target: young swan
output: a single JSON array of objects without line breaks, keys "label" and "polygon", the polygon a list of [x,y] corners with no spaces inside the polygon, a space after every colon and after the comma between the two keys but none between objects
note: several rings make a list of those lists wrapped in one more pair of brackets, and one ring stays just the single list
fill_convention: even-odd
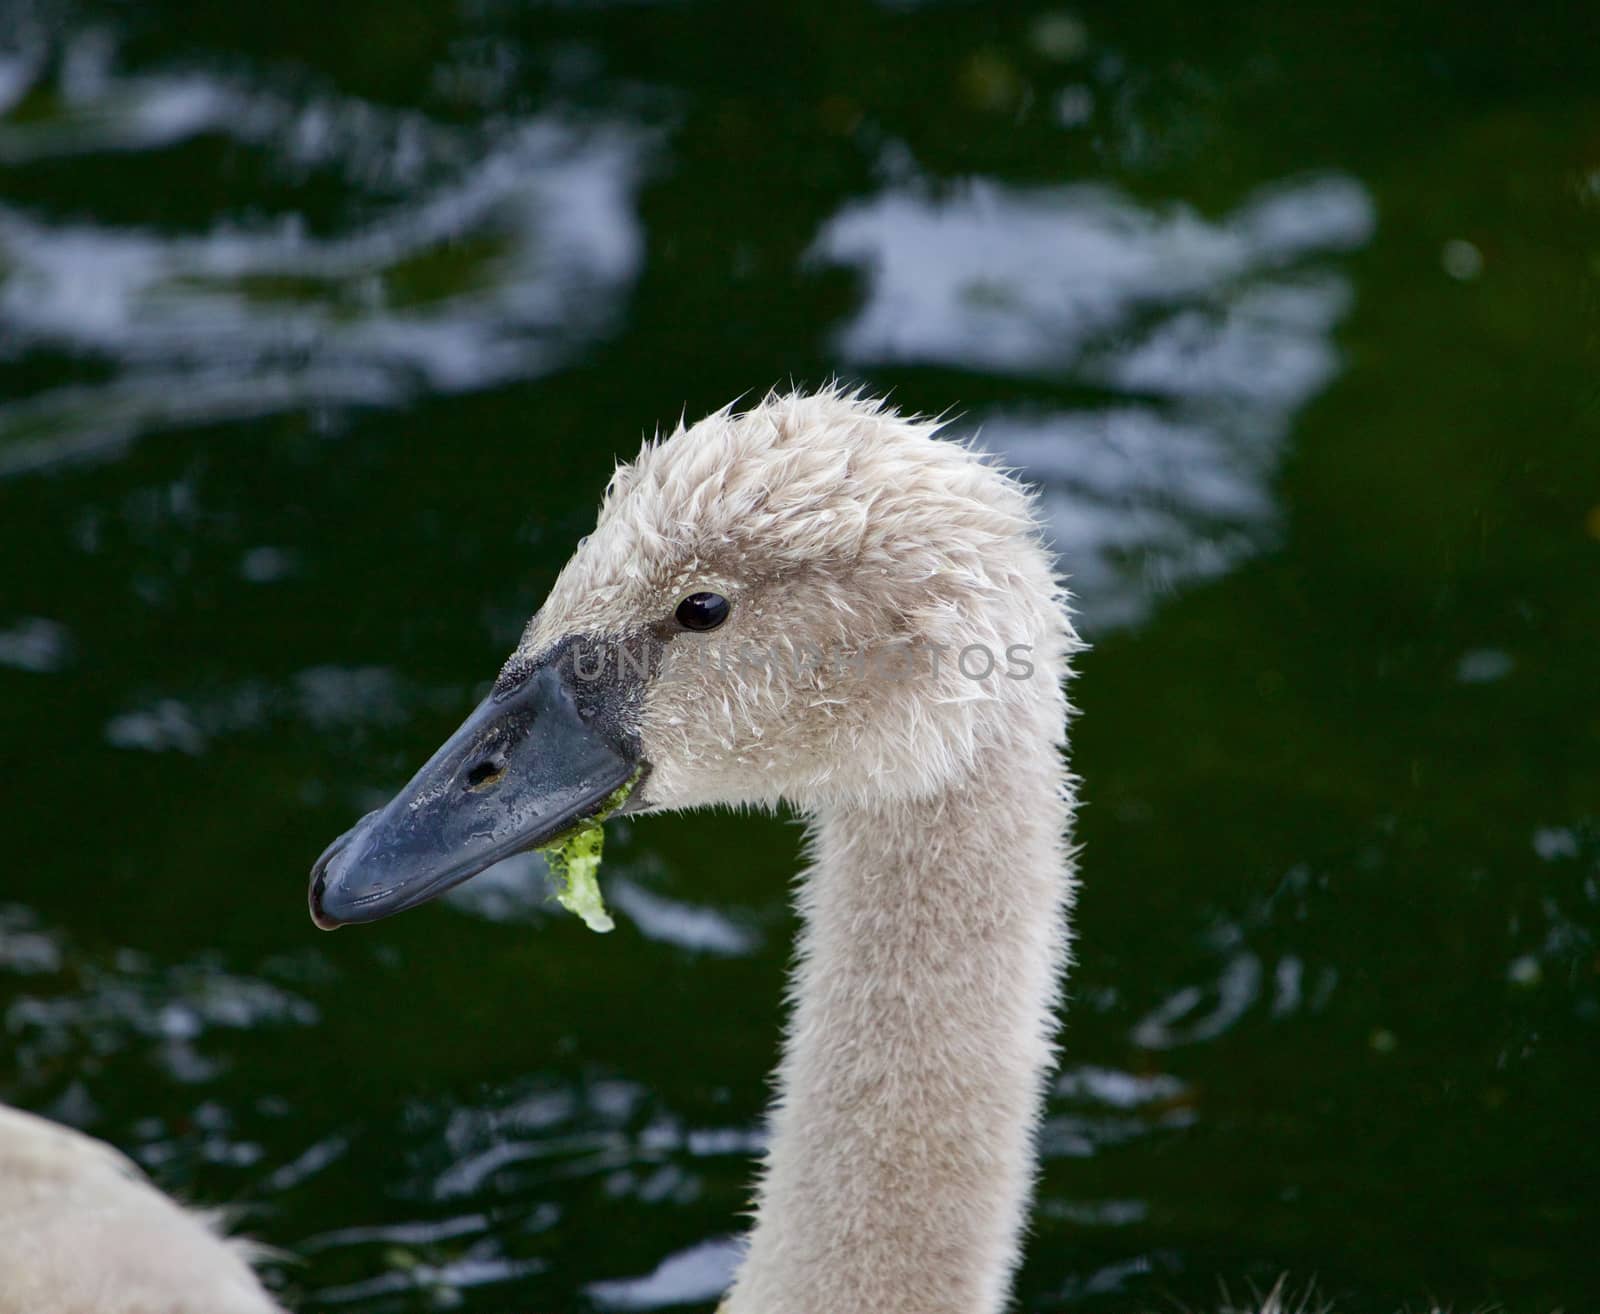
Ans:
[{"label": "young swan", "polygon": [[219,1238],[209,1217],[185,1211],[147,1182],[132,1163],[105,1144],[37,1117],[0,1106],[0,1314],[283,1314],[261,1288],[249,1266],[249,1247]]},{"label": "young swan", "polygon": [[1052,1045],[1074,875],[1066,839],[1073,796],[1062,754],[1068,709],[1062,686],[1077,641],[1025,488],[981,457],[875,401],[834,389],[815,395],[772,396],[742,415],[725,410],[650,445],[611,480],[595,531],[579,545],[486,701],[393,802],[334,843],[313,870],[312,911],[321,926],[374,919],[429,898],[512,851],[542,845],[605,807],[634,779],[624,812],[786,802],[810,817],[812,862],[800,880],[801,944],[755,1227],[725,1308],[731,1314],[988,1314],[1005,1304],[1034,1173],[1034,1136]]}]

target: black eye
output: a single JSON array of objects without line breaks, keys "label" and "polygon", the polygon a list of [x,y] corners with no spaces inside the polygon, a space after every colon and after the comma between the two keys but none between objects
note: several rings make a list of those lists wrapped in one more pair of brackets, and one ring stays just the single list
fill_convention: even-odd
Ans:
[{"label": "black eye", "polygon": [[730,602],[720,594],[708,592],[698,592],[685,597],[679,604],[675,613],[676,621],[687,630],[706,631],[717,628],[725,621],[730,611]]}]

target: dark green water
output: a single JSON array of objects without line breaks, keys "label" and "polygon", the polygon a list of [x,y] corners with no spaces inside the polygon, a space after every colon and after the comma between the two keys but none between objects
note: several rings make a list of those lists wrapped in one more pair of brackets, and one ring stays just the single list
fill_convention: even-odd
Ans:
[{"label": "dark green water", "polygon": [[778,1026],[798,828],[781,820],[709,816],[613,825],[607,879],[620,928],[603,940],[549,907],[531,861],[488,875],[457,899],[360,932],[319,935],[305,916],[304,872],[322,846],[404,777],[476,700],[642,431],[784,379],[859,378],[920,410],[952,409],[1039,481],[1095,647],[1082,663],[1074,759],[1085,781],[1080,942],[1020,1304],[1031,1311],[1205,1304],[1289,1270],[1364,1312],[1437,1300],[1527,1312],[1600,1306],[1600,719],[1593,645],[1600,628],[1600,35],[1590,7],[1099,5],[1088,8],[445,3],[41,4],[0,7],[0,817],[0,1095],[123,1145],[169,1190],[240,1206],[246,1227],[295,1256],[270,1275],[299,1310],[708,1308],[737,1234]]}]

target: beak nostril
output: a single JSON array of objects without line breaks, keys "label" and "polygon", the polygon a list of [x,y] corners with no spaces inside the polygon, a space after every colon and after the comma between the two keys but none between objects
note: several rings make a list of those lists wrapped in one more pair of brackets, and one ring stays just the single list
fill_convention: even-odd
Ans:
[{"label": "beak nostril", "polygon": [[466,778],[466,789],[471,790],[483,789],[496,782],[502,776],[504,768],[503,764],[493,759],[485,759],[472,768]]}]

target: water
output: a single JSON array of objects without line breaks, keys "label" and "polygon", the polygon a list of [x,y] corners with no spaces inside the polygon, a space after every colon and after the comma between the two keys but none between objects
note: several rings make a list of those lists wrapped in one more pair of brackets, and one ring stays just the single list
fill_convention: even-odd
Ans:
[{"label": "water", "polygon": [[535,859],[506,864],[439,905],[366,931],[318,935],[305,917],[304,873],[323,844],[389,793],[473,705],[591,515],[610,465],[651,428],[785,378],[856,377],[956,423],[1036,478],[1095,645],[1083,662],[1074,758],[1085,780],[1080,946],[1020,1301],[1030,1311],[1208,1304],[1289,1270],[1363,1310],[1439,1301],[1577,1310],[1600,1298],[1594,1086],[1600,1074],[1600,726],[1589,650],[1600,623],[1600,422],[1594,368],[1600,189],[1593,18],[1574,6],[1524,14],[1228,6],[660,6],[71,4],[0,8],[0,553],[0,772],[7,802],[0,912],[0,1097],[108,1136],[175,1192],[238,1206],[244,1227],[291,1254],[270,1276],[299,1308],[360,1311],[708,1308],[731,1263],[778,1028],[798,830],[775,819],[719,817],[612,823],[605,880],[618,931],[599,939],[548,902]]}]

